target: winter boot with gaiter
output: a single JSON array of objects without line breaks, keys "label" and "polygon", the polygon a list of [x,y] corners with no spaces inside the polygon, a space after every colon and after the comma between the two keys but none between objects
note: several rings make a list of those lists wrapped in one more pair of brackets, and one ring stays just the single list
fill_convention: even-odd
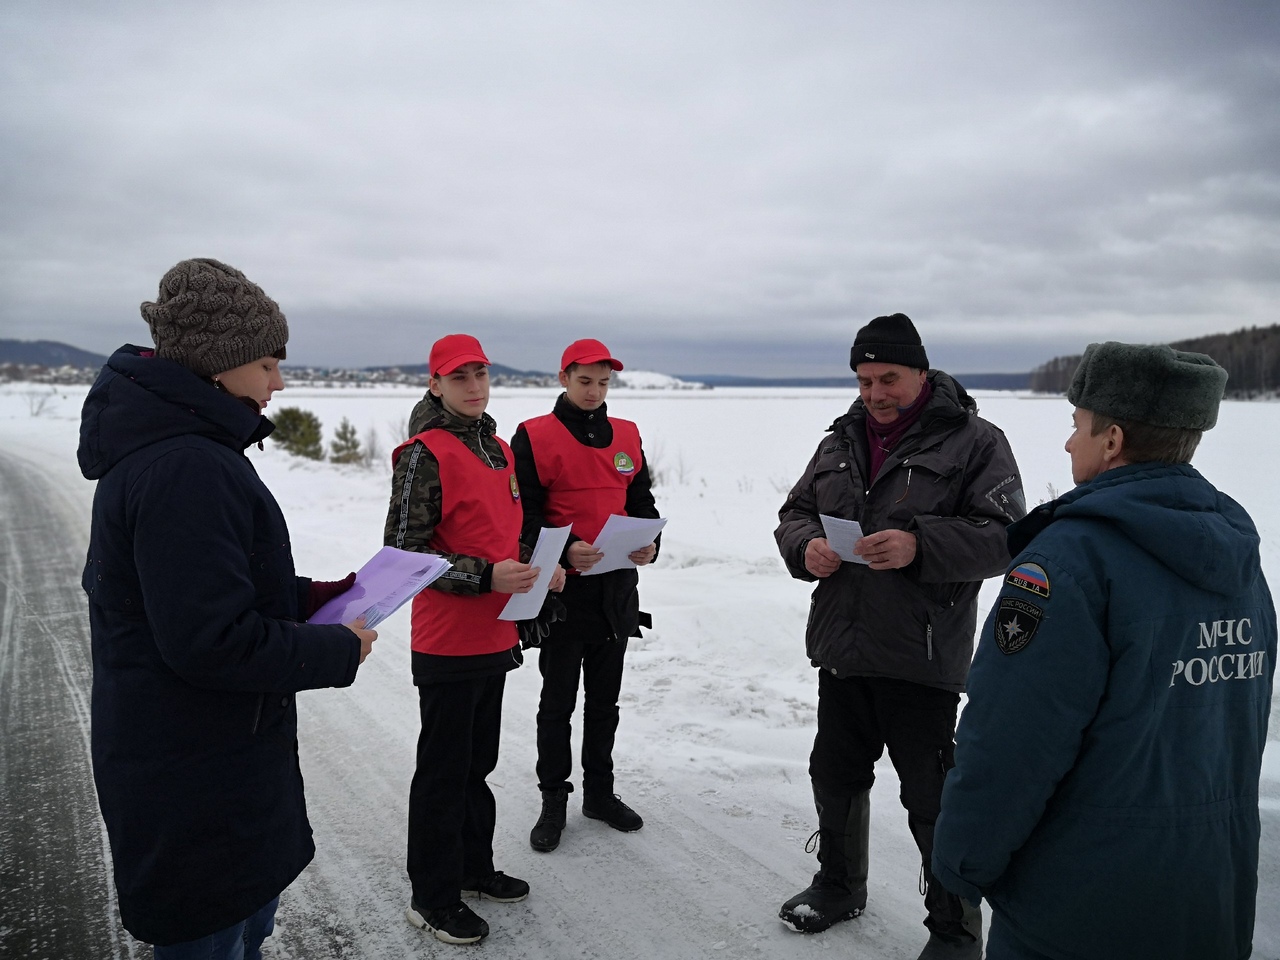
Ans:
[{"label": "winter boot with gaiter", "polygon": [[981,960],[983,949],[982,918],[980,906],[949,892],[936,880],[931,870],[934,825],[909,816],[909,826],[922,856],[921,887],[928,916],[924,922],[930,931],[930,937],[917,960]]},{"label": "winter boot with gaiter", "polygon": [[858,916],[866,908],[867,894],[870,789],[849,796],[830,793],[814,783],[813,787],[819,825],[817,854],[820,867],[809,887],[783,904],[778,917],[792,930],[801,933],[818,933],[839,922]]}]

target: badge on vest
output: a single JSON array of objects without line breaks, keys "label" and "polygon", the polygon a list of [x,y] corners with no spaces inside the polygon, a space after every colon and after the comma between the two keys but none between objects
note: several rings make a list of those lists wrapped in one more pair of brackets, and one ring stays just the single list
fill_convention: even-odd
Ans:
[{"label": "badge on vest", "polygon": [[1000,598],[995,621],[995,639],[998,647],[1006,655],[1019,652],[1029,644],[1036,632],[1043,616],[1043,609],[1031,603],[1014,597]]},{"label": "badge on vest", "polygon": [[516,476],[513,472],[509,477],[509,485],[511,494],[513,501],[520,502],[520,493]]},{"label": "badge on vest", "polygon": [[1046,571],[1039,564],[1028,562],[1017,565],[1007,576],[1006,581],[1010,585],[1018,587],[1046,599],[1050,596],[1050,582]]},{"label": "badge on vest", "polygon": [[614,455],[613,462],[615,467],[620,474],[627,475],[634,473],[635,469],[635,465],[631,458],[624,452],[620,451]]}]

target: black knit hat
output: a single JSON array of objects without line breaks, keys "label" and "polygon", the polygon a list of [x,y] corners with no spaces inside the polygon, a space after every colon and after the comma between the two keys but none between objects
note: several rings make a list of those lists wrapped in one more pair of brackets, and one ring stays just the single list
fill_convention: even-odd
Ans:
[{"label": "black knit hat", "polygon": [[1162,427],[1205,430],[1214,427],[1228,376],[1226,371],[1207,355],[1176,350],[1166,345],[1139,345],[1116,342],[1088,344],[1068,390],[1067,399],[1075,406],[1119,420],[1128,420]]},{"label": "black knit hat", "polygon": [[908,316],[900,312],[891,315],[877,317],[858,331],[851,351],[850,366],[856,373],[859,364],[866,362],[898,364],[921,370],[929,369],[928,359],[919,334]]},{"label": "black knit hat", "polygon": [[288,342],[288,323],[275,302],[238,270],[211,258],[187,259],[175,265],[161,279],[156,302],[142,302],[141,313],[148,324],[156,347],[156,355],[182,364],[201,376],[211,376],[276,353]]}]

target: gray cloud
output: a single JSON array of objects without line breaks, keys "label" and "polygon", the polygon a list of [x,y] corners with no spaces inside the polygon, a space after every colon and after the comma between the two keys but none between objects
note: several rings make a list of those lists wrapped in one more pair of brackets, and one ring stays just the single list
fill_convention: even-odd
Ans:
[{"label": "gray cloud", "polygon": [[960,371],[1018,370],[1100,338],[1166,340],[1276,321],[1280,243],[1280,8],[1273,4],[836,3],[460,4],[18,3],[0,11],[0,208],[0,336],[61,339],[100,352],[147,335],[136,311],[168,266],[185,256],[215,256],[241,267],[281,303],[292,322],[291,359],[320,363],[389,363],[420,359],[439,332],[473,329],[501,363],[552,366],[565,340],[597,334],[633,364],[672,371],[840,374],[853,331],[870,316],[901,309],[917,318],[935,363]]}]

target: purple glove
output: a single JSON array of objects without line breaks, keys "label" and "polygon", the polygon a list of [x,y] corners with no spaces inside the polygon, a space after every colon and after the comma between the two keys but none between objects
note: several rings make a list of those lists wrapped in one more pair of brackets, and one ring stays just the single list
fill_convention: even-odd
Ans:
[{"label": "purple glove", "polygon": [[339,581],[311,581],[308,592],[306,613],[304,619],[308,619],[321,607],[330,600],[348,591],[354,585],[356,578],[356,572],[351,572],[343,579]]}]

